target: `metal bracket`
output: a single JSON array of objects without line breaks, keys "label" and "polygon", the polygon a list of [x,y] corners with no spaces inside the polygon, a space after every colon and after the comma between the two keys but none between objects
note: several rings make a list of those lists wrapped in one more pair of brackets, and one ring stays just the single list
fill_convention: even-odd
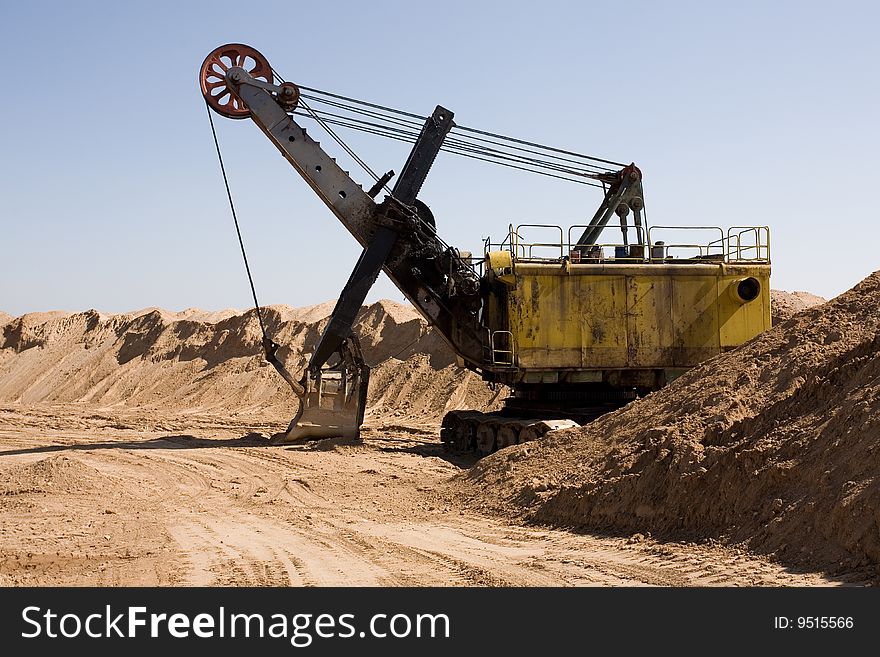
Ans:
[{"label": "metal bracket", "polygon": [[299,100],[300,90],[295,84],[287,82],[277,85],[259,80],[252,77],[241,67],[233,66],[227,72],[226,77],[229,82],[235,85],[249,85],[269,92],[275,94],[276,99],[283,108],[287,111],[292,111],[296,106]]},{"label": "metal bracket", "polygon": [[[599,237],[611,218],[623,204],[627,207],[627,215],[629,208],[636,209],[640,212],[644,205],[640,171],[633,163],[601,181],[610,184],[605,198],[577,243],[578,246],[597,244]],[[625,215],[621,215],[622,226],[625,226]],[[638,214],[638,222],[641,223],[641,214]],[[638,230],[639,237],[641,241],[641,230]]]}]

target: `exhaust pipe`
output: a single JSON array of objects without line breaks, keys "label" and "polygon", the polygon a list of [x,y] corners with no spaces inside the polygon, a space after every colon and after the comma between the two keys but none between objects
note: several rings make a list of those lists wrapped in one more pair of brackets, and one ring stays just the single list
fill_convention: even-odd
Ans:
[{"label": "exhaust pipe", "polygon": [[759,280],[754,277],[746,277],[732,282],[728,288],[729,295],[733,300],[742,305],[757,299],[761,292],[761,284]]}]

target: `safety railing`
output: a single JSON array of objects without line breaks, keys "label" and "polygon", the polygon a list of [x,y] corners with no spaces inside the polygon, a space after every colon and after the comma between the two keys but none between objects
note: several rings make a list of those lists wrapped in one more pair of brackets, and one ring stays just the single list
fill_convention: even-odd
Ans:
[{"label": "safety railing", "polygon": [[[560,226],[543,224],[520,224],[515,231],[511,233],[511,241],[512,251],[518,259],[535,260],[554,258],[562,258],[565,254],[565,245],[563,241],[563,231]],[[521,239],[522,231],[530,229],[539,229],[545,232],[551,231],[555,237],[558,232],[558,240],[535,242],[526,242]]]},{"label": "safety railing", "polygon": [[[583,224],[575,224],[568,228],[566,249],[572,263],[593,263],[606,261],[640,263],[650,259],[650,255],[647,251],[646,246],[636,243],[632,244],[620,242],[606,242],[584,245],[579,245],[579,238],[590,226]],[[628,235],[637,237],[646,235],[646,227],[642,224],[624,224]],[[622,227],[619,223],[607,226],[607,230],[620,231]]]},{"label": "safety railing", "polygon": [[[722,228],[713,226],[652,226],[647,230],[648,242],[654,246],[651,261],[666,261],[674,259],[683,260],[718,260],[725,261],[724,233]],[[706,232],[713,234],[718,233],[718,239],[707,239]]]},{"label": "safety railing", "polygon": [[[725,231],[719,226],[652,226],[625,224],[627,234],[638,242],[638,236],[643,235],[646,243],[607,242],[592,244],[580,244],[578,240],[589,225],[571,225],[566,235],[559,225],[529,223],[509,226],[508,234],[502,242],[494,244],[488,236],[484,242],[484,253],[494,250],[509,250],[517,260],[523,261],[589,263],[725,262],[770,262],[770,232],[768,226],[734,226]],[[621,225],[608,225],[606,230],[621,230]]]},{"label": "safety railing", "polygon": [[515,231],[513,225],[509,223],[507,235],[501,243],[493,243],[490,236],[487,236],[484,241],[484,254],[485,254],[491,251],[512,250],[510,247],[511,243],[514,238]]},{"label": "safety railing", "polygon": [[770,261],[770,231],[768,226],[733,226],[728,229],[727,236],[727,254],[728,260],[743,261]]}]

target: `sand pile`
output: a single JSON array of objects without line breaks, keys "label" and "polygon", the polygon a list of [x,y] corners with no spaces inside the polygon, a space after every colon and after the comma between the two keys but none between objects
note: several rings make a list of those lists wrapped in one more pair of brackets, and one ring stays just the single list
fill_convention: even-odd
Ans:
[{"label": "sand pile", "polygon": [[110,480],[96,469],[77,460],[64,456],[52,456],[33,463],[11,467],[0,472],[0,496],[10,496],[33,493],[73,494],[105,490]]},{"label": "sand pile", "polygon": [[771,290],[771,306],[772,324],[774,325],[790,318],[797,313],[808,308],[825,303],[826,299],[808,292],[800,291],[789,292],[780,290]]},{"label": "sand pile", "polygon": [[[0,403],[78,402],[99,406],[134,405],[178,412],[257,413],[266,418],[288,419],[297,408],[295,397],[263,357],[258,319],[253,310],[242,313],[230,309],[209,313],[191,308],[176,314],[153,307],[132,313],[104,315],[94,310],[78,313],[32,313],[0,323]],[[478,406],[493,396],[477,377],[454,366],[454,356],[442,340],[427,328],[426,322],[410,307],[384,300],[362,308],[355,326],[368,364],[376,366],[375,383],[371,388],[371,417],[379,421],[384,414],[404,407],[418,411],[421,421],[437,423],[448,405]],[[263,315],[270,333],[283,348],[278,353],[292,372],[301,373],[325,326],[334,306],[332,302],[304,308],[270,306]]]},{"label": "sand pile", "polygon": [[880,319],[880,271],[829,303],[801,312],[738,349],[710,360],[661,390],[587,426],[550,434],[542,441],[508,448],[483,460],[456,485],[476,503],[558,525],[689,538],[720,538],[777,554],[793,561],[833,568],[880,564]]}]

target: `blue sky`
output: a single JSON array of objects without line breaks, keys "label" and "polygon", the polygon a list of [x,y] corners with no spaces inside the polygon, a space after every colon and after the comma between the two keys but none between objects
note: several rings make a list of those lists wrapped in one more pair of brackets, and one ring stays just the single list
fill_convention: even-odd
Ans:
[{"label": "blue sky", "polygon": [[[773,287],[836,296],[879,267],[880,224],[875,198],[880,171],[878,3],[850,2],[422,2],[154,2],[6,2],[0,10],[0,48],[6,71],[0,114],[3,138],[0,162],[0,310],[13,314],[50,309],[124,311],[153,305],[171,309],[249,307],[249,293],[196,77],[206,53],[226,42],[245,42],[262,51],[285,79],[426,115],[439,103],[455,111],[458,123],[620,161],[635,161],[643,171],[648,217],[653,224],[769,225],[773,232]],[[215,117],[261,303],[304,305],[335,299],[358,255],[358,246],[253,124]],[[446,241],[478,252],[485,236],[501,237],[509,223],[583,224],[601,200],[597,191],[441,154],[422,192]],[[353,136],[350,143],[375,170],[401,169],[407,146]],[[383,277],[370,298],[403,298]]]}]

